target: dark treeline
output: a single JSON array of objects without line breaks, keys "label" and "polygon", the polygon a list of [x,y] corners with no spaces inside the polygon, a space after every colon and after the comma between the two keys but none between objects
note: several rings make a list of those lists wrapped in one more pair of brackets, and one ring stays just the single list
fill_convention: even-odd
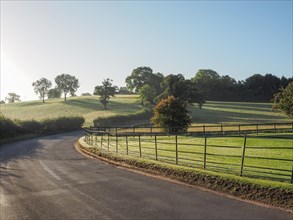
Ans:
[{"label": "dark treeline", "polygon": [[[171,74],[166,76],[160,73],[153,73],[152,69],[148,67],[139,67],[134,69],[131,75],[126,78],[127,90],[141,95],[143,101],[148,99],[149,101],[158,99],[158,96],[172,92],[168,95],[173,95],[180,98],[185,97],[192,97],[197,103],[201,104],[201,100],[220,101],[237,101],[260,102],[270,102],[273,100],[274,96],[282,87],[285,88],[293,79],[293,78],[287,78],[283,76],[280,78],[271,74],[260,75],[262,74],[255,74],[242,81],[237,81],[228,75],[219,75],[216,71],[208,69],[201,69],[190,79],[185,79],[182,74],[175,75]],[[195,94],[189,94],[191,90]],[[180,94],[184,91],[184,94]]]},{"label": "dark treeline", "polygon": [[201,93],[203,94],[206,100],[221,101],[240,101],[263,102],[269,102],[273,100],[274,94],[278,92],[281,87],[285,88],[293,79],[293,78],[287,78],[283,76],[280,78],[274,75],[270,74],[260,75],[262,74],[255,74],[242,81],[237,81],[233,78],[227,75],[221,76],[216,72],[212,70],[201,69],[197,72],[195,76],[192,80]]}]

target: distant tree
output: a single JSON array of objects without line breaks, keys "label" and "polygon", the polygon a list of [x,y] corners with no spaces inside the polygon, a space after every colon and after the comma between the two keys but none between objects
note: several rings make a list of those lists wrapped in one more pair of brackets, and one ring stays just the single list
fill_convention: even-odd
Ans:
[{"label": "distant tree", "polygon": [[3,100],[1,100],[0,104],[5,104],[5,101]]},{"label": "distant tree", "polygon": [[8,93],[8,97],[7,97],[4,99],[8,101],[8,103],[14,103],[16,101],[21,101],[20,98],[20,96],[15,93]]},{"label": "distant tree", "polygon": [[81,96],[91,96],[91,93],[82,93]]},{"label": "distant tree", "polygon": [[254,74],[246,79],[244,82],[243,91],[244,100],[247,101],[252,101],[267,102],[271,101],[274,97],[274,94],[278,92],[278,91],[281,87],[281,79],[271,74],[262,75],[260,74]]},{"label": "distant tree", "polygon": [[102,86],[96,86],[94,91],[94,95],[98,95],[100,96],[99,100],[103,106],[105,110],[107,109],[107,105],[110,99],[110,97],[114,97],[117,89],[117,87],[112,85],[112,80],[108,78],[102,82]]},{"label": "distant tree", "polygon": [[117,93],[118,94],[132,94],[131,90],[130,92],[129,89],[126,88],[128,87],[119,87]]},{"label": "distant tree", "polygon": [[41,79],[36,81],[32,83],[33,88],[34,86],[34,91],[37,95],[38,93],[40,97],[43,101],[44,104],[45,102],[45,97],[48,93],[49,88],[53,85],[52,84],[51,81],[45,78],[41,78]]},{"label": "distant tree", "polygon": [[157,95],[155,88],[150,85],[146,84],[147,85],[142,86],[139,92],[140,98],[141,99],[141,103],[146,107],[150,107],[154,105],[155,103],[155,99]]},{"label": "distant tree", "polygon": [[191,124],[191,118],[190,114],[187,109],[187,103],[182,101],[177,98],[174,97],[174,96],[170,96],[165,99],[162,99],[154,108],[154,115],[152,119],[151,120],[154,125],[161,127],[163,127],[165,131],[174,132],[182,132],[187,130],[189,125]]},{"label": "distant tree", "polygon": [[55,82],[59,91],[62,91],[60,92],[64,93],[64,100],[66,101],[67,94],[70,93],[71,95],[75,95],[74,94],[79,87],[79,83],[78,79],[74,76],[72,76],[68,74],[60,74],[62,75],[58,75],[55,79]]},{"label": "distant tree", "polygon": [[165,98],[169,96],[175,96],[173,97],[178,98],[182,101],[185,101],[190,104],[194,103],[198,103],[200,109],[205,102],[205,101],[202,94],[200,93],[195,84],[195,83],[190,80],[186,80],[182,74],[179,74],[175,75],[171,74],[167,76],[166,76],[161,84],[162,90],[163,88],[163,93],[161,94],[159,99]]},{"label": "distant tree", "polygon": [[209,69],[199,69],[194,78],[192,78],[192,80],[195,84],[196,86],[203,95],[205,99],[212,100],[216,100],[219,92],[220,80],[220,76],[216,71]]},{"label": "distant tree", "polygon": [[154,74],[152,69],[149,67],[138,67],[132,71],[131,75],[126,78],[125,82],[128,90],[138,93],[139,91],[142,87],[143,86],[147,84],[153,86],[156,90],[158,95],[159,94],[161,93],[161,89],[160,84],[163,80],[164,78],[163,74],[159,73]]},{"label": "distant tree", "polygon": [[274,100],[273,109],[275,110],[279,109],[285,113],[288,117],[293,118],[293,82],[290,82],[286,88],[281,88],[279,92],[274,95]]},{"label": "distant tree", "polygon": [[60,98],[61,96],[61,91],[56,88],[55,88],[48,90],[48,94],[47,94],[49,99],[54,98]]}]

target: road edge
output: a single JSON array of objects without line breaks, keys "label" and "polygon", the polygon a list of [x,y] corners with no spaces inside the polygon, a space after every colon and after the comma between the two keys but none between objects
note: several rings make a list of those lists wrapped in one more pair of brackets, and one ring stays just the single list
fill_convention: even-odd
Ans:
[{"label": "road edge", "polygon": [[292,209],[276,205],[269,204],[265,201],[261,201],[252,199],[248,199],[233,195],[228,192],[212,189],[207,185],[203,186],[202,184],[191,183],[181,177],[177,176],[173,174],[171,175],[167,175],[155,169],[146,169],[142,167],[128,163],[125,161],[118,161],[108,158],[105,154],[100,151],[98,153],[94,153],[87,150],[87,147],[83,146],[78,139],[78,141],[75,144],[76,151],[85,156],[89,158],[99,160],[104,162],[115,166],[118,168],[125,169],[132,172],[158,179],[194,188],[203,191],[209,192],[226,197],[255,205],[267,208],[275,209],[287,212],[293,215],[293,206]]}]

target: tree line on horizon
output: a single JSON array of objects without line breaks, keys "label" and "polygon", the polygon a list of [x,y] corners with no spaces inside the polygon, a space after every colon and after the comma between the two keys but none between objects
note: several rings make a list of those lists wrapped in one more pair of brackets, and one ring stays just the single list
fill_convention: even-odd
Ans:
[{"label": "tree line on horizon", "polygon": [[[104,80],[103,85],[95,87],[93,94],[96,95],[101,94],[103,87],[111,88],[111,94],[136,94],[140,95],[142,105],[146,106],[153,105],[162,98],[172,94],[176,97],[183,99],[189,98],[188,103],[196,102],[201,106],[206,100],[213,101],[231,101],[264,102],[271,102],[276,94],[281,88],[285,88],[289,83],[293,81],[292,77],[287,78],[283,76],[280,78],[271,74],[260,75],[262,74],[255,74],[244,80],[238,81],[228,75],[219,75],[216,71],[208,69],[201,69],[190,79],[185,79],[182,74],[170,74],[165,76],[161,73],[154,73],[150,67],[138,67],[133,70],[131,74],[127,76],[125,80],[126,86],[122,87],[113,86],[111,78]],[[63,93],[66,102],[67,95],[76,96],[75,93],[79,87],[79,80],[74,76],[67,74],[62,74],[55,78],[56,87],[51,89],[52,85],[50,79],[42,78],[32,83],[35,92],[45,103],[45,97],[52,98],[60,98]],[[9,93],[5,100],[11,103],[20,100],[20,96],[14,93]],[[82,93],[81,96],[86,96],[91,95],[91,93]],[[5,103],[2,99],[1,103]],[[108,97],[103,99],[110,99]]]},{"label": "tree line on horizon", "polygon": [[[281,109],[288,117],[293,117],[293,79],[284,77],[279,78],[271,74],[262,75],[260,74],[255,74],[249,77],[244,81],[237,81],[227,75],[221,76],[215,71],[208,69],[200,69],[191,79],[187,79],[181,74],[170,74],[165,76],[161,73],[154,73],[150,67],[138,67],[125,79],[126,87],[119,88],[112,84],[113,80],[108,78],[103,80],[101,85],[95,86],[93,94],[99,96],[99,100],[106,111],[110,98],[122,90],[124,92],[138,94],[140,98],[140,102],[146,111],[153,112],[153,116],[150,121],[156,126],[162,127],[169,132],[181,132],[187,130],[192,121],[188,106],[192,106],[196,102],[201,109],[206,100],[219,101],[238,101],[267,102],[274,101],[273,110]],[[35,92],[45,103],[45,96],[50,97],[52,91],[54,98],[59,98],[63,92],[65,101],[68,94],[75,97],[75,93],[79,86],[79,82],[76,77],[68,74],[60,74],[55,79],[56,87],[51,90],[52,82],[44,77],[32,83]],[[10,93],[11,97],[14,101],[19,100],[19,96],[14,93]],[[89,92],[82,95],[91,95]]]}]

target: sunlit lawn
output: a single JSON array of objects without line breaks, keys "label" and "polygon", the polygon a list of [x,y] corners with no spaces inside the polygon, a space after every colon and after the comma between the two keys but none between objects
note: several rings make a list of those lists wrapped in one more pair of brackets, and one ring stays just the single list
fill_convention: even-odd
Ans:
[{"label": "sunlit lawn", "polygon": [[[63,99],[54,99],[46,100],[46,104],[41,101],[31,101],[8,104],[1,105],[1,113],[10,118],[26,120],[31,119],[40,120],[48,118],[63,116],[83,116],[86,121],[85,126],[89,126],[93,124],[92,121],[98,117],[107,117],[112,115],[133,113],[143,108],[139,103],[139,97],[136,95],[118,95],[115,97],[110,99],[108,110],[103,110],[103,107],[99,101],[98,96],[76,97],[69,97],[65,103]],[[196,104],[189,108],[192,114],[193,125],[213,124],[217,124],[221,123],[225,124],[246,123],[257,123],[280,122],[292,122],[279,112],[275,112],[271,111],[272,103],[251,103],[229,102],[222,102],[208,101],[200,110]]]},{"label": "sunlit lawn", "polygon": [[118,96],[110,99],[110,102],[108,106],[108,110],[103,110],[103,107],[99,101],[97,96],[90,96],[88,97],[70,97],[66,102],[62,99],[50,99],[43,103],[41,101],[37,101],[21,102],[10,104],[1,105],[1,112],[6,116],[14,119],[29,120],[31,119],[40,120],[47,118],[57,117],[64,116],[83,116],[86,120],[85,125],[88,126],[92,125],[92,121],[98,117],[107,117],[112,115],[133,113],[141,109],[139,105],[138,100],[136,96]]},{"label": "sunlit lawn", "polygon": [[[288,137],[285,139],[257,136],[255,135],[247,136],[245,156],[281,159],[291,160],[289,161],[284,161],[253,158],[244,158],[244,164],[243,175],[246,176],[268,177],[274,179],[289,180],[292,172],[293,152],[293,137],[292,133],[282,134],[282,137]],[[206,160],[206,170],[220,171],[239,175],[242,159],[244,141],[244,137],[207,137]],[[178,165],[190,166],[203,169],[204,165],[204,147],[205,139],[201,137],[178,136]],[[176,145],[175,136],[157,136],[157,160],[175,164],[176,162]],[[141,136],[141,154],[143,158],[148,158],[152,160],[156,160],[155,140],[155,136]],[[128,154],[138,157],[140,156],[139,147],[139,141],[138,137],[129,136],[127,139],[128,149]],[[118,137],[118,153],[127,154],[126,137]],[[109,149],[116,153],[116,137],[114,136],[109,138]],[[104,148],[108,148],[108,137],[104,136],[102,144]],[[97,137],[97,146],[101,146],[100,144],[101,137]],[[269,168],[268,169],[256,168],[257,167]],[[288,148],[286,149],[278,149],[280,148]]]}]

